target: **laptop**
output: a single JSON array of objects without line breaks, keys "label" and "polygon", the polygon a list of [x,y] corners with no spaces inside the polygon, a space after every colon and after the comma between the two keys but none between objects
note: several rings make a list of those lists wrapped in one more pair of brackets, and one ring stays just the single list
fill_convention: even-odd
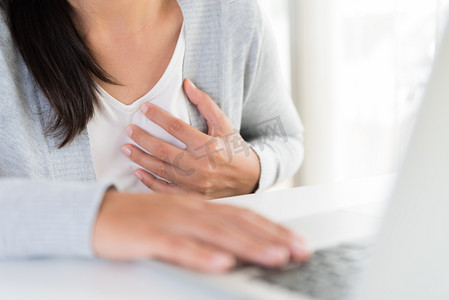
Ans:
[{"label": "laptop", "polygon": [[[328,245],[318,248],[310,261],[300,264],[292,264],[280,269],[266,269],[249,265],[241,265],[229,274],[221,276],[210,276],[197,274],[161,263],[151,262],[152,267],[189,281],[201,288],[216,289],[220,299],[320,299],[324,300],[357,299],[378,300],[399,299],[416,300],[431,299],[449,299],[449,30],[447,30],[437,55],[421,108],[403,165],[396,182],[380,231],[374,238],[367,236],[361,239],[334,241]],[[291,228],[301,229],[302,219],[295,219],[285,223]],[[321,217],[320,223],[331,222],[335,215]]]}]

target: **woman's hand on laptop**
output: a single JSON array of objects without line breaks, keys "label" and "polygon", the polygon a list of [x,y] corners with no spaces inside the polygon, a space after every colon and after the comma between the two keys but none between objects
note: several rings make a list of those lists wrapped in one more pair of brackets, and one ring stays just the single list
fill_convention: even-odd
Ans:
[{"label": "woman's hand on laptop", "polygon": [[[236,264],[236,260],[243,260],[270,267],[282,266],[291,259],[302,261],[307,259],[309,254],[303,239],[289,230],[266,219],[248,210],[232,206],[204,202],[202,196],[155,194],[125,194],[115,191],[108,191],[99,210],[93,233],[93,249],[97,256],[108,259],[121,260],[161,259],[187,268],[204,272],[220,273],[228,271]],[[186,197],[192,198],[187,202]]]},{"label": "woman's hand on laptop", "polygon": [[[260,174],[260,165],[258,156],[235,129],[229,119],[208,95],[194,86],[190,81],[186,79],[184,86],[187,95],[191,102],[195,104],[207,122],[209,133],[205,134],[161,109],[148,103],[142,106],[142,110],[146,117],[157,124],[186,145],[186,149],[180,149],[149,134],[137,126],[129,126],[128,135],[141,147],[151,154],[146,153],[137,147],[127,143],[123,148],[123,152],[132,160],[145,169],[136,170],[136,176],[153,191],[168,193],[194,192],[217,198],[251,193],[256,189]],[[144,170],[148,170],[171,183],[161,180]]]}]

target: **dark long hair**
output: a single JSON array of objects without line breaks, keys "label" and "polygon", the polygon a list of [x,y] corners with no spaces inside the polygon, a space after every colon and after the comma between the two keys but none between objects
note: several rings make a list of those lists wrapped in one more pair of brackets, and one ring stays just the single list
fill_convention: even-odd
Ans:
[{"label": "dark long hair", "polygon": [[93,76],[107,83],[115,84],[114,79],[100,66],[87,46],[83,37],[77,30],[75,24],[76,17],[73,7],[65,0],[0,0],[1,7],[5,11],[12,37],[30,71],[34,77],[37,84],[49,101],[54,111],[54,117],[47,125],[47,133],[53,134],[60,139],[60,148],[71,142],[74,138],[86,128],[88,122],[94,113],[94,109],[98,106],[96,83]]}]

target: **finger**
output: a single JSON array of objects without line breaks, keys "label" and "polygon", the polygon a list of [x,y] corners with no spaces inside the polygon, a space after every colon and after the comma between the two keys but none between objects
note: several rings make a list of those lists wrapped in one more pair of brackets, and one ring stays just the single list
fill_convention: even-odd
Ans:
[{"label": "finger", "polygon": [[293,259],[299,261],[306,261],[310,256],[310,252],[304,238],[298,234],[291,231],[283,226],[279,225],[256,213],[250,210],[242,208],[237,208],[233,206],[223,205],[218,206],[216,205],[211,208],[218,213],[222,214],[227,217],[233,218],[235,225],[256,235],[261,238],[265,239],[272,242],[289,248],[292,254]]},{"label": "finger", "polygon": [[202,214],[193,219],[188,215],[189,219],[184,222],[181,221],[172,225],[175,231],[182,234],[191,236],[213,246],[221,249],[234,255],[240,259],[270,267],[274,267],[283,265],[290,259],[290,253],[288,249],[260,239],[244,230],[238,230],[230,224],[229,219],[216,214],[215,218],[205,218]]},{"label": "finger", "polygon": [[192,103],[196,105],[198,109],[201,114],[206,120],[208,125],[209,131],[209,135],[213,136],[217,136],[225,134],[233,130],[233,125],[224,113],[212,99],[210,96],[196,87],[191,80],[187,79],[184,82],[184,89],[188,98]]},{"label": "finger", "polygon": [[145,169],[158,176],[171,182],[175,182],[176,180],[177,175],[183,175],[184,171],[151,155],[143,151],[134,145],[127,144],[122,147],[122,152],[134,162],[139,165]]},{"label": "finger", "polygon": [[134,141],[141,147],[153,155],[161,160],[174,165],[177,161],[176,167],[181,168],[180,163],[180,156],[186,164],[186,170],[195,166],[191,163],[194,159],[186,159],[192,157],[192,154],[171,144],[157,138],[149,134],[145,131],[137,126],[132,125],[127,128],[127,133],[130,138]]},{"label": "finger", "polygon": [[186,145],[187,149],[194,149],[199,147],[208,141],[209,137],[192,126],[177,118],[173,116],[164,110],[156,106],[149,103],[145,103],[141,108],[146,117],[158,125],[162,128],[168,133],[176,138],[182,142]]},{"label": "finger", "polygon": [[235,264],[235,258],[229,254],[206,246],[188,237],[179,236],[168,233],[162,233],[164,234],[152,235],[151,239],[152,246],[150,250],[150,257],[164,260],[192,270],[211,273],[223,273],[229,271]]},{"label": "finger", "polygon": [[166,182],[166,181],[157,178],[148,172],[144,170],[136,170],[135,175],[136,177],[151,190],[157,193],[178,194],[183,194],[187,193],[187,191],[175,184]]}]

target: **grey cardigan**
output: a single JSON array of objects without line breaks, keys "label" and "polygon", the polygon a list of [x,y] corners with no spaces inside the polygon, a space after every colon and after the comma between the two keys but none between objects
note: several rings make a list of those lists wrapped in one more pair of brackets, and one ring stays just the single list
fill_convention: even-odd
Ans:
[{"label": "grey cardigan", "polygon": [[[58,140],[44,133],[53,113],[46,98],[42,94],[13,43],[2,12],[0,18],[0,259],[52,256],[71,256],[92,257],[91,236],[93,224],[107,184],[97,183],[86,132],[80,135],[68,146],[58,150]],[[303,128],[294,106],[281,80],[273,35],[268,26],[255,0],[178,0],[183,13],[186,31],[186,47],[184,77],[189,78],[212,97],[259,156],[262,170],[258,189],[262,191],[276,182],[294,174],[301,164],[303,155]],[[194,106],[190,106],[191,124],[203,132],[207,131],[206,123]]]}]

